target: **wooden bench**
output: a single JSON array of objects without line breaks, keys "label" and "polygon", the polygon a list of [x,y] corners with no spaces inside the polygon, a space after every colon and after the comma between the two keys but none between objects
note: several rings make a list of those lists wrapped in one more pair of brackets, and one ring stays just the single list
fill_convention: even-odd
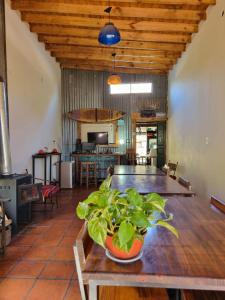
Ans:
[{"label": "wooden bench", "polygon": [[[191,290],[183,290],[182,293],[182,300],[225,300],[225,292],[219,291],[209,291]],[[210,202],[213,208],[215,208],[225,213],[225,202],[222,201],[218,199],[213,196],[211,196],[211,198]]]},{"label": "wooden bench", "polygon": [[[122,300],[126,299],[133,300],[169,300],[168,294],[166,289],[152,288],[129,287],[113,286],[106,286],[108,287],[101,286],[98,292],[100,300]],[[74,253],[77,272],[80,289],[81,297],[82,300],[92,300],[88,298],[88,283],[83,276],[83,272],[85,269],[86,260],[88,255],[89,254],[93,244],[93,242],[89,236],[86,228],[86,224],[84,224],[81,229],[77,237],[74,247]]]}]

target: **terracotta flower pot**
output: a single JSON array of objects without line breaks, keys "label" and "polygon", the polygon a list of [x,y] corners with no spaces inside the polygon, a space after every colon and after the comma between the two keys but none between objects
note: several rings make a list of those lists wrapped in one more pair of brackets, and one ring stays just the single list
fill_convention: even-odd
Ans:
[{"label": "terracotta flower pot", "polygon": [[112,239],[114,239],[110,236],[107,236],[105,245],[106,247],[114,257],[116,257],[120,259],[129,259],[134,257],[138,255],[140,252],[143,246],[143,242],[137,239],[135,239],[131,248],[128,252],[122,250],[113,245]]}]

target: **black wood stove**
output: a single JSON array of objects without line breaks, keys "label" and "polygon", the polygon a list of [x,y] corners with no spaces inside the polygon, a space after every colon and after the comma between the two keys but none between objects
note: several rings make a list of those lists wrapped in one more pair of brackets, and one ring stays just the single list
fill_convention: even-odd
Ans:
[{"label": "black wood stove", "polygon": [[6,91],[3,80],[0,77],[0,198],[8,198],[11,200],[6,203],[6,213],[9,218],[12,219],[13,229],[14,232],[18,231],[19,226],[20,222],[27,221],[31,221],[31,203],[40,199],[41,195],[41,184],[32,184],[32,176],[28,174],[19,175],[15,174],[12,174],[11,161],[10,145],[9,140],[8,117],[8,107],[7,102]]},{"label": "black wood stove", "polygon": [[0,178],[0,198],[8,198],[11,200],[6,203],[5,207],[7,216],[12,220],[12,225],[13,232],[17,232],[21,224],[27,223],[31,221],[31,208],[32,202],[39,200],[41,197],[41,184],[32,184],[32,176],[27,174],[18,175],[20,174],[16,174],[8,176],[4,176]]}]

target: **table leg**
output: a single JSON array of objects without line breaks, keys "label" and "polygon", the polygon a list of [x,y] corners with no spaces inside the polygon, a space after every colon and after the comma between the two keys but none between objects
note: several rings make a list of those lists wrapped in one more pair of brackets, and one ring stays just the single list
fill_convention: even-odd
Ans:
[{"label": "table leg", "polygon": [[59,173],[58,176],[59,184],[60,189],[61,187],[61,161],[62,163],[61,157],[61,153],[59,156],[59,171],[58,169]]},{"label": "table leg", "polygon": [[35,181],[35,159],[36,158],[32,157],[32,173],[33,179],[32,178],[33,181],[33,185]]},{"label": "table leg", "polygon": [[45,155],[44,160],[44,183],[46,186],[47,182],[47,168],[46,170],[47,166],[47,160]]},{"label": "table leg", "polygon": [[94,282],[96,281],[90,280],[89,283],[89,300],[98,300],[98,287],[96,283]]},{"label": "table leg", "polygon": [[181,300],[181,291],[180,290],[176,290],[176,300]]},{"label": "table leg", "polygon": [[50,159],[49,164],[49,176],[50,180],[49,181],[51,185],[52,179],[52,154],[50,154],[50,158],[49,161]]}]

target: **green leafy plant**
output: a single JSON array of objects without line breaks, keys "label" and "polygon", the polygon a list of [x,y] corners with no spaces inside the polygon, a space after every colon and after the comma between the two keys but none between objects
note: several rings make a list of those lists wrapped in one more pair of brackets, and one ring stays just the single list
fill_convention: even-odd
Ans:
[{"label": "green leafy plant", "polygon": [[143,241],[144,235],[149,227],[161,226],[166,228],[178,237],[178,232],[170,223],[167,223],[173,219],[173,214],[167,214],[165,210],[166,200],[159,195],[155,193],[145,195],[141,195],[133,188],[127,189],[124,194],[117,190],[110,188],[111,181],[111,177],[108,177],[101,185],[98,191],[91,193],[86,200],[78,204],[76,211],[78,217],[87,221],[87,226],[89,235],[95,242],[105,248],[105,242],[107,235],[112,236],[113,238],[113,244],[122,250],[128,251],[130,250],[135,239],[139,239]]}]

